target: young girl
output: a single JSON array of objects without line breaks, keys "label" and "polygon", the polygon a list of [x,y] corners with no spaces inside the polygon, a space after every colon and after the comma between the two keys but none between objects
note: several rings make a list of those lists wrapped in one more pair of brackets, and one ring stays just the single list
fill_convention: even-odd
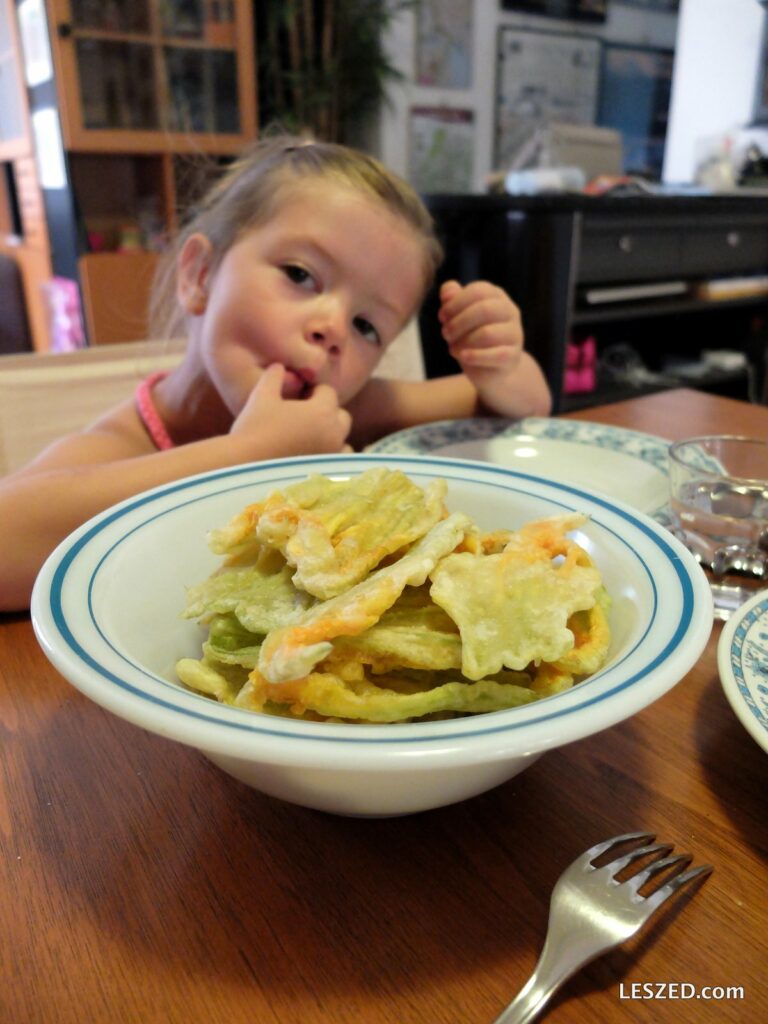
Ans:
[{"label": "young girl", "polygon": [[165,377],[142,384],[134,401],[123,403],[82,432],[58,440],[31,463],[0,481],[0,611],[27,607],[36,573],[56,544],[90,516],[137,492],[190,474],[271,457],[353,450],[391,431],[431,420],[470,416],[480,411],[515,417],[549,412],[551,398],[539,366],[524,350],[519,311],[503,290],[482,281],[443,284],[439,317],[443,336],[464,373],[418,383],[371,378],[382,353],[418,310],[442,256],[427,210],[412,190],[372,158],[340,146],[281,137],[259,143],[227,171],[198,208],[169,255],[154,312],[165,315],[165,336],[187,336],[184,361]]}]

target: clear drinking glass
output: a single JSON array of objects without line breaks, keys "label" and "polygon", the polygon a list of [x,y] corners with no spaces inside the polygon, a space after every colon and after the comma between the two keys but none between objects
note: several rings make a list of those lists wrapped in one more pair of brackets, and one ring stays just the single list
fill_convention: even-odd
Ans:
[{"label": "clear drinking glass", "polygon": [[670,492],[674,531],[702,565],[710,581],[715,605],[715,618],[724,620],[754,593],[768,586],[768,443],[762,439],[734,436],[705,436],[673,443],[669,448]]}]

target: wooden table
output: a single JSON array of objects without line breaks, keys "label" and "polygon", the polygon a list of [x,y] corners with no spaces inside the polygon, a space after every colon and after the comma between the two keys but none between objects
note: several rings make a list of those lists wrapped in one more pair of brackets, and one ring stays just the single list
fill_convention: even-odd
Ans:
[{"label": "wooden table", "polygon": [[[322,1024],[482,1024],[492,1021],[527,978],[544,937],[550,891],[562,868],[594,842],[633,829],[649,830],[716,868],[694,897],[676,902],[655,927],[575,976],[551,1004],[548,1022],[761,1022],[768,1019],[768,869],[767,756],[738,723],[722,693],[716,668],[717,625],[703,657],[679,686],[631,720],[547,755],[518,777],[487,794],[454,806],[405,818],[361,821],[326,815],[264,797],[220,772],[194,751],[142,731],[104,712],[64,682],[39,650],[27,615],[6,615],[0,619],[0,1019],[8,1024]],[[589,409],[575,416],[672,437],[723,430],[768,435],[768,409],[685,390]],[[705,999],[705,986],[742,989],[741,998]]]}]

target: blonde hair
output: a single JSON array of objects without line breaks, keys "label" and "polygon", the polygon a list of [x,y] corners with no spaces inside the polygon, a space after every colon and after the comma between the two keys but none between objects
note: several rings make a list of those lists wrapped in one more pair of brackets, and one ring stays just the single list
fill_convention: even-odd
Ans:
[{"label": "blonde hair", "polygon": [[152,337],[170,338],[184,334],[185,317],[176,300],[176,270],[179,253],[190,235],[201,232],[210,242],[213,255],[208,270],[214,272],[226,252],[246,231],[268,221],[290,188],[309,180],[324,180],[338,183],[379,201],[410,225],[423,244],[423,295],[427,291],[443,258],[442,248],[435,234],[432,218],[416,192],[404,181],[371,156],[339,144],[309,141],[297,137],[282,135],[257,142],[240,156],[224,173],[198,204],[161,261],[150,302],[150,333]]}]

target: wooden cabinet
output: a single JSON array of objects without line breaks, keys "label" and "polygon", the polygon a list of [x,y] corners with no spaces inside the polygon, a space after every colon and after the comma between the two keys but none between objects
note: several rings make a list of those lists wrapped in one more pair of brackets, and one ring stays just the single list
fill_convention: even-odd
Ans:
[{"label": "wooden cabinet", "polygon": [[145,317],[154,262],[179,214],[195,200],[222,160],[237,154],[256,134],[256,98],[252,6],[245,0],[48,0],[53,54],[59,88],[61,121],[82,247],[78,264],[88,339],[93,345],[146,337]]},{"label": "wooden cabinet", "polygon": [[[529,197],[497,196],[433,196],[428,201],[448,254],[438,278],[487,279],[503,286],[521,308],[528,348],[541,363],[553,392],[556,411],[586,407],[672,386],[697,387],[736,397],[768,401],[768,198],[748,193],[717,196],[649,196],[601,198],[573,195]],[[437,289],[429,295],[420,320],[427,375],[440,376],[458,369],[439,335]],[[568,346],[581,347],[588,339],[598,358],[595,390],[566,394],[564,382]]]},{"label": "wooden cabinet", "polygon": [[[42,26],[34,44],[46,49],[53,75],[31,88],[19,76],[11,80],[23,104],[28,98],[32,121],[41,114],[54,123],[62,172],[55,185],[38,187],[38,203],[47,235],[43,246],[50,257],[48,273],[79,280],[87,338],[92,345],[146,337],[146,313],[151,269],[181,213],[199,196],[221,164],[239,152],[256,134],[256,95],[252,3],[248,0],[34,0]],[[9,16],[0,43],[0,86],[5,82],[5,34],[16,34],[9,49],[18,59],[24,52],[18,39],[18,16],[25,0],[0,0]],[[3,139],[6,113],[0,114],[0,159],[6,159]],[[26,175],[34,172],[33,149],[28,145]]]}]

